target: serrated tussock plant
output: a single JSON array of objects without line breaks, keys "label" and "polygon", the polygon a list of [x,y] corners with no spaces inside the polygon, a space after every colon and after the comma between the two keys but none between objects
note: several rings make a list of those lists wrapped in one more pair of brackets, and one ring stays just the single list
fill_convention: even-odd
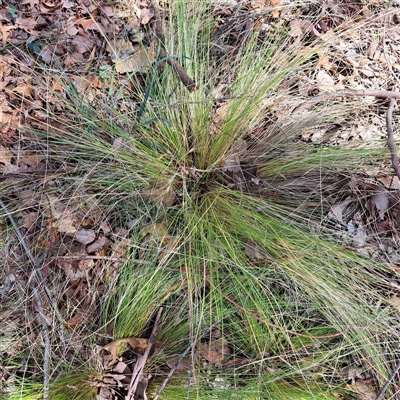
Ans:
[{"label": "serrated tussock plant", "polygon": [[[155,369],[169,356],[180,354],[192,342],[192,363],[196,366],[196,343],[212,343],[212,333],[218,331],[230,349],[230,368],[221,370],[201,366],[171,379],[161,398],[202,398],[334,399],[340,393],[350,393],[338,371],[349,366],[361,368],[382,383],[388,375],[400,333],[392,324],[393,314],[384,297],[394,271],[362,257],[329,239],[322,228],[315,234],[330,201],[325,198],[355,164],[372,151],[322,148],[297,144],[300,133],[329,122],[346,110],[338,106],[329,108],[316,106],[312,112],[294,116],[285,99],[296,92],[297,73],[313,67],[315,55],[321,45],[294,40],[283,27],[249,31],[236,50],[222,57],[212,55],[213,16],[209,12],[209,2],[170,1],[168,17],[163,23],[166,51],[180,62],[196,82],[197,90],[190,93],[162,60],[143,78],[143,87],[132,77],[129,83],[134,90],[136,112],[130,115],[121,111],[116,100],[111,106],[105,100],[112,99],[111,85],[96,99],[88,99],[72,90],[63,73],[59,76],[67,94],[63,102],[65,115],[49,117],[49,130],[36,133],[47,138],[47,157],[72,171],[59,176],[97,199],[96,205],[105,209],[112,220],[129,227],[130,258],[110,281],[102,300],[102,328],[115,339],[147,334],[155,313],[160,306],[166,307],[157,340],[168,342],[164,353],[157,353],[148,365]],[[287,115],[278,119],[276,108]]]}]

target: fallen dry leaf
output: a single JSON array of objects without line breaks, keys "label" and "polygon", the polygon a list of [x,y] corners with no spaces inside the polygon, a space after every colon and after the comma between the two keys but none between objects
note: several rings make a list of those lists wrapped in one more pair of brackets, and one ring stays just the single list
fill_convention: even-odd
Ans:
[{"label": "fallen dry leaf", "polygon": [[34,18],[30,17],[26,18],[16,19],[16,25],[17,25],[22,29],[28,32],[35,28],[37,24],[37,22]]},{"label": "fallen dry leaf", "polygon": [[151,19],[154,15],[154,11],[148,7],[140,7],[132,1],[132,7],[136,14],[138,19],[142,25],[146,25]]},{"label": "fallen dry leaf", "polygon": [[75,240],[83,244],[88,244],[94,241],[96,237],[96,233],[91,229],[81,229],[75,232]]},{"label": "fallen dry leaf", "polygon": [[396,176],[381,176],[383,177],[378,177],[378,181],[382,183],[385,187],[386,189],[399,190],[400,188],[400,179]]},{"label": "fallen dry leaf", "polygon": [[88,52],[92,50],[95,44],[94,40],[93,40],[89,37],[85,35],[76,35],[72,40],[72,44],[74,45],[76,52],[82,54]]},{"label": "fallen dry leaf", "polygon": [[14,156],[9,149],[6,148],[0,145],[0,172],[4,173],[5,174],[10,173],[14,173],[18,171],[18,166],[12,164],[12,160]]},{"label": "fallen dry leaf", "polygon": [[204,359],[211,363],[216,365],[221,366],[224,359],[231,354],[230,348],[226,345],[226,341],[221,338],[220,339],[212,340],[208,343],[198,343],[198,347],[201,355]]},{"label": "fallen dry leaf", "polygon": [[316,76],[317,86],[321,91],[335,91],[335,84],[334,80],[328,73],[323,70],[320,70]]},{"label": "fallen dry leaf", "polygon": [[366,202],[366,207],[368,210],[372,219],[376,218],[377,215],[381,221],[384,220],[384,216],[389,207],[389,199],[386,193],[382,192],[375,194]]},{"label": "fallen dry leaf", "polygon": [[339,222],[344,225],[346,225],[348,221],[348,216],[345,212],[353,202],[354,201],[350,196],[343,201],[339,203],[334,204],[331,208],[329,212],[330,217],[335,219]]},{"label": "fallen dry leaf", "polygon": [[[187,356],[180,360],[176,368],[174,369],[178,372],[185,371],[189,370],[191,365],[192,359],[191,357]],[[179,357],[176,357],[169,359],[166,363],[169,368],[171,369],[175,366],[179,359]]]},{"label": "fallen dry leaf", "polygon": [[116,361],[118,356],[118,349],[121,344],[125,343],[129,344],[134,350],[144,351],[147,347],[148,339],[131,337],[129,338],[118,339],[111,342],[104,346],[103,345],[103,349],[109,352],[111,356],[111,360],[109,361],[109,365],[113,365]]},{"label": "fallen dry leaf", "polygon": [[42,1],[38,4],[40,4],[40,11],[43,13],[51,13],[57,10],[62,8],[63,6],[64,1],[62,0],[58,2],[54,2],[54,3],[50,1],[44,2],[46,1]]},{"label": "fallen dry leaf", "polygon": [[361,395],[363,400],[375,400],[377,394],[372,382],[367,380],[357,379],[353,385],[349,385],[346,387],[356,393]]},{"label": "fallen dry leaf", "polygon": [[121,73],[127,73],[135,71],[138,72],[145,72],[149,71],[151,67],[155,60],[156,55],[154,50],[150,48],[148,49],[142,48],[133,54],[128,56],[122,57],[116,61],[115,68],[116,72]]},{"label": "fallen dry leaf", "polygon": [[223,171],[235,172],[239,172],[241,169],[240,163],[240,159],[241,155],[245,153],[248,147],[248,146],[247,142],[243,139],[240,138],[236,140],[228,157],[225,161],[223,167]]},{"label": "fallen dry leaf", "polygon": [[94,253],[99,251],[100,250],[108,248],[112,243],[108,238],[103,235],[100,236],[100,237],[87,247],[87,252],[90,253]]},{"label": "fallen dry leaf", "polygon": [[153,188],[153,187],[145,189],[140,192],[141,196],[146,199],[151,201],[156,204],[162,204],[168,206],[173,205],[176,200],[176,196],[172,186],[167,182],[162,182],[160,181],[157,187]]},{"label": "fallen dry leaf", "polygon": [[84,325],[92,318],[96,308],[93,304],[88,307],[83,307],[77,308],[77,309],[74,316],[70,319],[64,323],[65,327],[71,331],[76,329],[76,328]]},{"label": "fallen dry leaf", "polygon": [[245,253],[248,258],[253,262],[258,261],[264,259],[264,261],[267,257],[265,250],[263,249],[257,244],[253,241],[248,241],[245,248]]},{"label": "fallen dry leaf", "polygon": [[70,234],[74,234],[77,230],[76,225],[75,227],[76,222],[75,217],[72,215],[65,215],[67,216],[61,218],[53,223],[52,227],[56,228],[58,232],[63,233]]},{"label": "fallen dry leaf", "polygon": [[290,22],[290,27],[291,29],[289,33],[290,36],[295,37],[301,36],[303,32],[302,31],[302,23],[300,19],[296,18]]},{"label": "fallen dry leaf", "polygon": [[64,207],[56,196],[52,195],[47,195],[48,203],[50,207],[53,219],[56,219],[52,223],[52,227],[56,228],[60,233],[74,234],[77,230],[77,226],[79,223],[77,219],[73,213],[70,209]]}]

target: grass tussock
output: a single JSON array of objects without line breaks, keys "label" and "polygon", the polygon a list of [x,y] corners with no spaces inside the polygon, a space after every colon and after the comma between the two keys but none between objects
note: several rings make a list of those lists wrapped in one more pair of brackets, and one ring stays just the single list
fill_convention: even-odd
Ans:
[{"label": "grass tussock", "polygon": [[[235,52],[223,57],[212,56],[210,39],[214,22],[207,2],[172,1],[164,25],[166,48],[196,81],[198,91],[188,92],[168,67],[158,68],[162,60],[140,82],[132,75],[125,85],[132,87],[132,113],[120,109],[127,88],[112,86],[113,76],[106,77],[103,91],[93,100],[77,94],[64,73],[58,77],[65,90],[62,115],[48,115],[47,130],[29,133],[36,137],[47,157],[62,171],[57,178],[71,209],[78,209],[84,200],[89,210],[96,209],[115,226],[125,227],[129,260],[112,273],[105,267],[107,285],[102,297],[96,334],[105,334],[109,338],[138,337],[148,334],[152,319],[160,305],[166,307],[157,339],[168,344],[150,360],[149,369],[154,372],[170,358],[180,354],[192,342],[191,361],[196,368],[174,376],[160,398],[201,398],[335,399],[340,394],[356,398],[355,388],[347,385],[339,372],[348,367],[359,368],[382,384],[390,372],[391,360],[395,359],[400,332],[392,325],[395,314],[384,295],[396,273],[384,265],[363,258],[330,239],[328,234],[314,235],[330,202],[326,197],[360,158],[361,153],[366,159],[372,151],[305,147],[296,143],[299,132],[327,123],[345,111],[341,107],[321,108],[293,117],[285,99],[296,90],[296,74],[312,67],[320,44],[301,44],[288,35],[285,28],[251,31]],[[52,374],[51,393],[54,399],[72,398],[62,388],[80,387],[74,399],[93,398],[93,387],[82,384],[90,374],[90,369],[77,378],[72,374],[74,362],[59,355]],[[216,330],[230,350],[224,362],[231,362],[226,369],[199,363],[198,343],[211,346]],[[35,390],[24,384],[19,398],[31,399]],[[82,328],[80,337],[93,345],[93,334]],[[276,107],[285,109],[287,118],[273,120]],[[59,189],[53,186],[40,196],[59,195]],[[148,390],[156,392],[161,380],[156,378]]]}]

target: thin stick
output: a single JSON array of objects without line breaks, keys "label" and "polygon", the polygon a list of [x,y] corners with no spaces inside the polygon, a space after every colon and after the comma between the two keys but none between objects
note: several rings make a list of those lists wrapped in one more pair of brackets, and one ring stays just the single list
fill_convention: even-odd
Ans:
[{"label": "thin stick", "polygon": [[[394,91],[365,89],[363,90],[345,91],[344,94],[346,96],[357,96],[362,97],[369,96],[379,98],[381,98],[400,99],[400,92]],[[336,92],[338,96],[342,92]]]},{"label": "thin stick", "polygon": [[180,363],[183,359],[194,346],[203,338],[216,326],[224,319],[228,317],[229,315],[233,314],[237,311],[235,310],[230,312],[221,319],[213,324],[197,338],[194,342],[189,344],[182,354],[180,356],[177,361],[173,366],[157,392],[153,400],[158,400],[159,397],[163,391],[172,376],[178,367]]},{"label": "thin stick", "polygon": [[184,351],[179,357],[178,359],[171,369],[169,373],[163,382],[158,391],[153,399],[154,400],[158,400],[159,397],[169,381],[172,376],[178,367],[180,363],[183,359],[188,353],[202,337],[210,331],[210,329],[208,329],[204,334],[199,337],[194,343],[190,343]]},{"label": "thin stick", "polygon": [[[41,299],[38,290],[38,283],[33,274],[31,281],[31,286],[33,290],[33,296],[37,307],[41,322],[43,336],[44,346],[43,375],[43,398],[48,400],[49,382],[49,371],[51,355],[51,344],[49,332]],[[43,284],[43,277],[39,268],[40,264],[45,256],[35,259],[17,225],[11,214],[0,197],[0,205],[13,227],[17,236],[29,259],[32,264],[35,275],[36,273]]]},{"label": "thin stick", "polygon": [[395,91],[375,90],[364,89],[366,90],[361,90],[338,92],[329,93],[320,95],[294,110],[295,115],[296,114],[303,112],[313,105],[321,101],[329,99],[331,97],[342,96],[353,97],[351,96],[364,97],[369,96],[373,97],[390,99],[389,106],[386,115],[387,139],[387,143],[391,153],[391,159],[392,167],[395,172],[397,177],[400,179],[400,168],[396,145],[393,136],[392,117],[396,99],[400,99],[400,92]]},{"label": "thin stick", "polygon": [[147,347],[143,355],[138,357],[133,370],[128,392],[124,400],[134,400],[135,393],[141,377],[152,346],[156,339],[157,332],[159,327],[160,318],[163,311],[163,307],[160,307],[158,311],[154,325],[150,336],[148,340]]},{"label": "thin stick", "polygon": [[393,380],[397,374],[400,370],[400,361],[399,361],[395,369],[381,390],[376,398],[376,400],[380,400],[383,399],[384,396],[386,391],[390,384]]},{"label": "thin stick", "polygon": [[317,103],[331,99],[337,97],[371,97],[389,99],[400,99],[400,92],[395,91],[379,90],[375,90],[365,89],[363,90],[352,90],[323,93],[314,97],[307,101],[302,105],[293,111],[294,114],[298,114],[305,111],[312,106]]},{"label": "thin stick", "polygon": [[400,172],[399,161],[397,153],[397,148],[394,139],[393,135],[392,120],[393,111],[395,104],[395,99],[391,97],[386,115],[387,138],[387,143],[391,153],[391,157],[392,167],[400,180]]},{"label": "thin stick", "polygon": [[108,256],[100,256],[80,255],[68,255],[64,256],[55,256],[51,257],[51,261],[75,259],[84,260],[100,260],[118,262],[131,262],[138,265],[154,265],[154,263],[150,261],[144,260],[139,260],[135,259],[133,260],[125,258],[112,257]]}]

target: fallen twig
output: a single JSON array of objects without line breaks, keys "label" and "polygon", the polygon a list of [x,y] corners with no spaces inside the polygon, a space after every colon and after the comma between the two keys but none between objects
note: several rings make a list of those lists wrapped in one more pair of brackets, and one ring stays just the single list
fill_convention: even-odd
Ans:
[{"label": "fallen twig", "polygon": [[55,256],[51,257],[51,261],[62,260],[70,260],[68,259],[75,260],[75,259],[82,260],[100,260],[116,262],[130,262],[134,264],[141,265],[154,265],[154,263],[150,261],[146,260],[131,259],[123,258],[108,256],[100,256],[80,255],[67,255],[63,256]]},{"label": "fallen twig", "polygon": [[392,121],[392,117],[393,111],[395,104],[395,99],[391,97],[386,115],[387,138],[387,143],[391,153],[391,157],[392,167],[400,180],[400,172],[399,161],[397,153],[397,148],[394,139],[393,134]]},{"label": "fallen twig", "polygon": [[159,10],[157,5],[154,1],[152,3],[154,11],[155,21],[155,33],[159,42],[160,46],[160,56],[161,60],[164,60],[170,65],[174,72],[184,85],[190,92],[197,90],[197,87],[195,83],[189,76],[184,69],[178,62],[175,58],[167,55],[165,48],[164,37],[162,28],[161,23],[161,19]]},{"label": "fallen twig", "polygon": [[157,314],[152,331],[147,343],[147,347],[143,355],[138,357],[133,370],[131,380],[129,386],[128,394],[126,395],[125,400],[133,400],[135,395],[136,390],[143,372],[143,370],[147,360],[152,346],[155,341],[157,333],[162,312],[163,312],[163,307],[160,307]]},{"label": "fallen twig", "polygon": [[399,361],[396,367],[391,375],[381,390],[376,398],[376,400],[380,400],[383,399],[384,396],[386,391],[390,384],[393,380],[400,370],[400,361]]},{"label": "fallen twig", "polygon": [[[194,342],[189,344],[182,354],[181,354],[176,362],[171,369],[169,373],[161,385],[155,396],[152,400],[158,400],[158,399],[169,381],[172,376],[178,367],[180,363],[190,350],[213,329],[220,323],[222,319],[220,320],[219,320],[213,324],[200,335]],[[227,317],[236,312],[236,310],[234,310],[225,315],[223,319],[227,318]]]},{"label": "fallen twig", "polygon": [[317,103],[338,97],[372,97],[388,99],[400,99],[400,92],[395,91],[379,90],[363,89],[365,90],[349,90],[323,93],[316,96],[307,101],[299,107],[293,111],[294,114],[298,114],[306,110]]},{"label": "fallen twig", "polygon": [[196,344],[196,343],[210,331],[210,329],[207,329],[205,333],[198,338],[194,343],[190,343],[184,351],[179,357],[175,364],[173,366],[157,392],[153,400],[158,400],[159,397],[163,391],[172,376],[178,367],[180,363],[183,359],[188,353]]},{"label": "fallen twig", "polygon": [[378,90],[374,90],[364,89],[366,90],[344,91],[322,94],[317,96],[296,109],[294,110],[294,114],[298,114],[306,110],[313,105],[333,97],[364,97],[369,96],[373,97],[390,99],[389,106],[386,115],[387,139],[387,143],[391,153],[391,157],[392,167],[395,172],[397,177],[400,179],[400,168],[396,145],[393,136],[392,119],[393,111],[396,99],[400,99],[400,92],[394,91]]},{"label": "fallen twig", "polygon": [[[349,96],[356,96],[363,97],[367,96],[379,98],[381,98],[400,99],[400,92],[394,91],[381,90],[363,89],[364,90],[345,91],[342,95]],[[341,94],[341,92],[337,92],[337,95],[341,95]]]},{"label": "fallen twig", "polygon": [[[35,276],[36,274],[39,278],[43,285],[45,283],[39,267],[45,257],[45,254],[37,259],[36,260],[29,248],[14,219],[5,204],[0,197],[0,206],[3,210],[11,223],[19,240],[31,263],[33,268],[33,274],[30,282],[33,292],[33,296],[40,318],[43,336],[44,347],[43,370],[43,399],[47,399],[48,397],[50,375],[49,371],[51,355],[51,344],[49,332],[41,299],[38,290],[38,282]],[[49,293],[45,294],[49,297]]]}]

